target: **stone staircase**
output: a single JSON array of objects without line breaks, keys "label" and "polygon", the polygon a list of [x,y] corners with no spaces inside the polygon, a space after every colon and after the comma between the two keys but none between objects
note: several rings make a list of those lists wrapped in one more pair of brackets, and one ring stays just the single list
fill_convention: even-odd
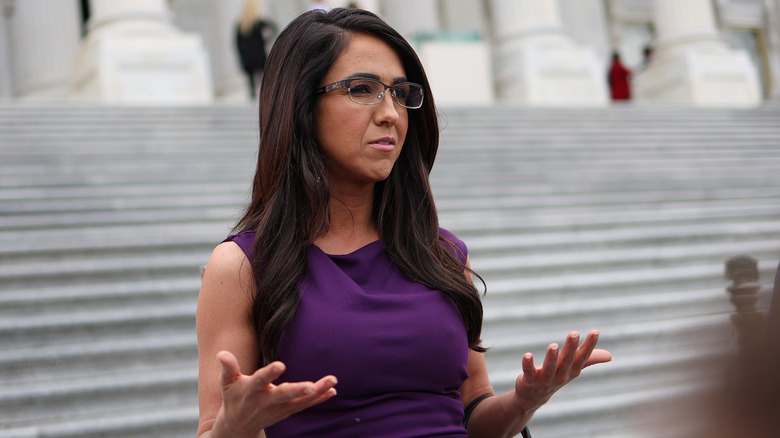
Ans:
[{"label": "stone staircase", "polygon": [[[511,388],[525,350],[541,355],[548,342],[561,342],[569,330],[600,329],[602,346],[615,354],[614,362],[587,370],[582,377],[562,390],[532,421],[532,430],[537,437],[640,436],[648,427],[647,412],[664,403],[680,399],[720,375],[721,367],[699,367],[704,359],[722,360],[730,335],[723,260],[744,252],[757,258],[768,283],[780,257],[780,106],[748,110],[694,110],[682,108],[534,109],[498,106],[478,109],[442,108],[442,145],[432,178],[442,224],[468,243],[473,267],[487,282],[485,334],[491,378],[498,391]],[[235,222],[248,195],[257,144],[256,110],[245,105],[179,108],[4,104],[0,105],[0,437],[193,437],[197,420],[197,362],[193,320],[202,264]]]}]

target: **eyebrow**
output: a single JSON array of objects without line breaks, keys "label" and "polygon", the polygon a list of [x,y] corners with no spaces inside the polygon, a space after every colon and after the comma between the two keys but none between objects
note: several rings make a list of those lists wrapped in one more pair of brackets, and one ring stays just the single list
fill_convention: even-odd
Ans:
[{"label": "eyebrow", "polygon": [[[373,79],[379,81],[380,77],[376,74],[363,72],[357,72],[359,73],[354,73],[346,77],[346,79],[362,78],[367,79]],[[408,80],[406,77],[400,76],[393,79],[392,85],[398,84],[403,82],[407,82]]]}]

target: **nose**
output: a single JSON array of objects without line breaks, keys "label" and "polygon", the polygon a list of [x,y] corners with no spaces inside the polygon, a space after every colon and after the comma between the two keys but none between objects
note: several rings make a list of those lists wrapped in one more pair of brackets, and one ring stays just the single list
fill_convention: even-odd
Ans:
[{"label": "nose", "polygon": [[400,117],[400,113],[399,112],[401,108],[395,103],[395,98],[391,89],[385,89],[381,95],[382,99],[378,104],[374,105],[376,107],[375,118],[377,124],[388,124],[391,126],[395,125],[398,121]]}]

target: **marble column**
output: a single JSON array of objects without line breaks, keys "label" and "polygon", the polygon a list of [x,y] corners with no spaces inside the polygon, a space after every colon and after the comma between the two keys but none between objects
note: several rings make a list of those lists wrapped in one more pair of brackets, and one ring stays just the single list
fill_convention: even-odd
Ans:
[{"label": "marble column", "polygon": [[780,101],[780,0],[765,0],[766,22],[767,44],[768,48],[767,52],[770,78],[770,98],[776,101]]},{"label": "marble column", "polygon": [[10,60],[10,78],[14,96],[22,99],[41,100],[65,100],[68,94],[68,82],[73,66],[73,61],[78,50],[80,38],[80,23],[79,6],[77,0],[62,0],[53,2],[48,0],[23,0],[7,5],[8,19],[8,56]]},{"label": "marble column", "polygon": [[91,0],[91,17],[88,26],[88,33],[82,44],[77,60],[76,69],[71,79],[71,95],[77,100],[117,103],[151,103],[176,104],[207,103],[213,101],[213,89],[206,51],[200,35],[184,33],[174,26],[166,0]]},{"label": "marble column", "polygon": [[494,63],[498,99],[503,101],[542,106],[605,106],[608,102],[603,65],[592,48],[578,45],[565,33],[557,0],[494,0],[490,3],[494,32]]},{"label": "marble column", "polygon": [[216,98],[223,101],[245,101],[249,99],[249,85],[241,68],[236,46],[236,27],[243,5],[243,0],[222,0],[218,2],[211,1],[211,17],[214,34],[214,46],[211,51]]},{"label": "marble column", "polygon": [[[209,54],[209,64],[214,86],[215,99],[224,100],[226,94],[230,94],[234,91],[246,100],[248,95],[248,91],[244,93],[241,89],[241,78],[237,59],[230,58],[231,55],[237,58],[233,41],[228,41],[226,34],[230,22],[223,23],[224,19],[230,15],[235,14],[233,20],[237,19],[240,6],[242,0],[225,0],[218,2],[211,0],[170,0],[169,4],[174,18],[175,25],[184,32],[198,34],[202,39],[205,47]],[[226,91],[231,88],[232,82],[226,79],[233,73],[233,69],[235,73],[238,90]]]},{"label": "marble column", "polygon": [[495,100],[494,91],[490,44],[484,37],[485,20],[484,7],[480,3],[469,0],[443,0],[438,3],[438,8],[429,8],[424,12],[429,15],[434,14],[438,17],[440,30],[436,31],[429,31],[427,38],[418,39],[416,49],[425,68],[431,88],[430,93],[440,106],[468,106],[492,104]]},{"label": "marble column", "polygon": [[482,2],[476,2],[472,0],[442,0],[440,1],[442,15],[441,20],[442,27],[447,30],[481,35],[485,35],[486,19]]},{"label": "marble column", "polygon": [[656,39],[652,61],[648,68],[637,74],[634,80],[634,93],[636,100],[702,106],[754,106],[761,103],[761,91],[757,72],[747,53],[729,48],[719,39],[713,5],[710,0],[653,0]]},{"label": "marble column", "polygon": [[383,18],[396,30],[413,43],[421,36],[435,35],[440,29],[440,21],[437,0],[381,0],[381,6],[383,14]]},{"label": "marble column", "polygon": [[13,97],[13,87],[11,73],[11,60],[9,50],[10,48],[8,38],[7,21],[12,12],[12,8],[11,4],[0,0],[0,100],[5,99],[9,99]]}]

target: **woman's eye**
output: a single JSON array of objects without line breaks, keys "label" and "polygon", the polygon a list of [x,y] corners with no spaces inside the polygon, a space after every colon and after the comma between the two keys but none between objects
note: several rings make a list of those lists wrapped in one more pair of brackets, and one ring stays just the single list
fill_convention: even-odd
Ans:
[{"label": "woman's eye", "polygon": [[353,85],[350,89],[350,93],[355,94],[373,94],[373,88],[370,86],[366,84],[359,84],[357,85]]},{"label": "woman's eye", "polygon": [[394,89],[395,94],[396,98],[401,99],[406,99],[409,93],[409,90],[405,88],[401,88],[399,87]]}]

